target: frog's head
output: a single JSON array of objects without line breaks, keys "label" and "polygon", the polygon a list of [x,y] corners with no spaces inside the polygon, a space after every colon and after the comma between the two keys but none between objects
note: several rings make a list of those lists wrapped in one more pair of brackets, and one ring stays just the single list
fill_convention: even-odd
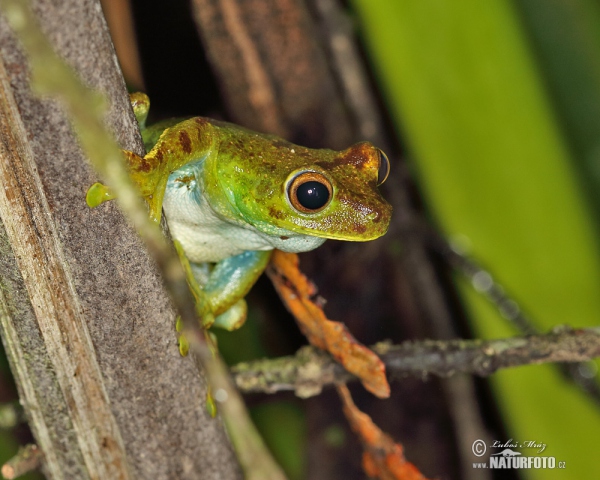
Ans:
[{"label": "frog's head", "polygon": [[[374,240],[387,232],[391,216],[391,206],[383,199],[377,187],[385,181],[389,172],[389,161],[383,152],[368,142],[358,143],[343,151],[315,150],[297,146],[276,138],[257,135],[241,141],[222,143],[219,150],[219,160],[214,167],[214,180],[227,199],[228,216],[235,215],[237,221],[242,221],[267,235],[284,237],[290,233],[322,238],[361,241]],[[223,212],[223,205],[217,209]]]}]

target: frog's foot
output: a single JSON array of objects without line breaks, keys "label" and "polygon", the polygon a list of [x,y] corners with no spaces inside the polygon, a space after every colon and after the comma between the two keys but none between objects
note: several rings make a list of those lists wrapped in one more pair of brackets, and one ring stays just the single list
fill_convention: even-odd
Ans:
[{"label": "frog's foot", "polygon": [[86,194],[86,203],[90,208],[94,208],[98,206],[107,201],[114,199],[115,197],[110,188],[107,186],[97,182],[92,185],[88,190]]},{"label": "frog's foot", "polygon": [[[203,324],[204,328],[208,328],[212,326],[231,331],[235,330],[241,327],[245,322],[247,314],[247,305],[245,300],[241,299],[225,312],[215,317],[210,314],[210,319],[215,318],[208,327],[204,321]],[[181,356],[186,356],[189,352],[189,342],[182,330],[183,330],[181,318],[177,316],[176,326],[176,330],[178,333],[178,347]]]},{"label": "frog's foot", "polygon": [[[184,357],[188,355],[190,346],[189,341],[183,332],[183,323],[180,316],[177,316],[176,323],[175,327],[178,334],[178,346],[180,355]],[[206,329],[204,331],[205,336],[205,340],[211,351],[213,357],[217,355],[217,337],[213,333]]]},{"label": "frog's foot", "polygon": [[247,314],[247,305],[245,300],[241,299],[226,311],[215,318],[213,326],[216,327],[231,331],[238,329],[244,324]]}]

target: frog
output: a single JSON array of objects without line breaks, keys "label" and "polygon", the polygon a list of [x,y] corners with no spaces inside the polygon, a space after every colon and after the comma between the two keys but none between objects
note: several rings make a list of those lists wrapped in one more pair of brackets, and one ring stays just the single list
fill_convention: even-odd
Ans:
[{"label": "frog", "polygon": [[[378,190],[390,173],[390,161],[383,151],[368,142],[356,143],[345,150],[313,149],[296,145],[275,135],[255,132],[234,124],[203,117],[167,120],[148,127],[146,123],[151,101],[144,93],[130,95],[131,105],[140,128],[147,153],[144,157],[123,149],[131,179],[148,204],[150,217],[160,223],[164,211],[169,230],[188,273],[188,282],[198,301],[202,297],[201,313],[203,326],[236,330],[246,321],[247,312],[246,295],[266,268],[274,249],[296,253],[313,250],[329,239],[352,241],[370,241],[385,235],[390,224],[392,208]],[[87,203],[91,208],[115,197],[108,187],[96,182],[87,192]]]}]

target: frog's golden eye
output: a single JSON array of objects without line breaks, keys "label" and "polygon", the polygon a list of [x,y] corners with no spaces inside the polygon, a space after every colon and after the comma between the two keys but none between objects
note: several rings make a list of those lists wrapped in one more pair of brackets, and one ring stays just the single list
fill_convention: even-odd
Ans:
[{"label": "frog's golden eye", "polygon": [[379,163],[377,183],[378,186],[384,183],[388,177],[390,172],[390,163],[388,158],[382,150],[378,149],[379,157]]},{"label": "frog's golden eye", "polygon": [[303,172],[294,177],[289,184],[287,192],[290,203],[297,210],[304,213],[315,213],[320,211],[328,205],[332,197],[332,186],[328,179],[322,174],[315,172]]}]

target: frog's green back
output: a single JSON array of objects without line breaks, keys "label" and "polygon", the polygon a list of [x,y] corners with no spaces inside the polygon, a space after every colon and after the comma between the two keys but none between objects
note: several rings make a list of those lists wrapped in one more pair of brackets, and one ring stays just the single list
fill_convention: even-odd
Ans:
[{"label": "frog's green back", "polygon": [[156,123],[148,127],[140,128],[144,145],[146,152],[150,151],[158,141],[163,132],[167,129],[183,121],[183,118],[171,118]]}]

